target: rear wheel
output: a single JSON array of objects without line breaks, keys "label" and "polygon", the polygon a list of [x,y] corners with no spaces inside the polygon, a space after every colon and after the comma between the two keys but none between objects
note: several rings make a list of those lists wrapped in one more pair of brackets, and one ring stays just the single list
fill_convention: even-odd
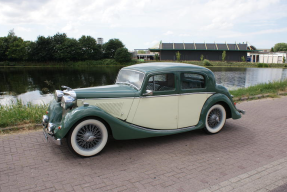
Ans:
[{"label": "rear wheel", "polygon": [[101,121],[93,119],[88,119],[83,121],[78,124],[70,131],[67,139],[68,145],[71,150],[78,155],[86,157],[92,156],[98,154],[105,146],[107,142],[108,138],[108,132],[106,127]]},{"label": "rear wheel", "polygon": [[225,109],[222,105],[218,104],[214,105],[208,110],[205,121],[205,127],[204,129],[207,133],[212,134],[218,133],[223,127],[225,123],[226,119],[226,113]]}]

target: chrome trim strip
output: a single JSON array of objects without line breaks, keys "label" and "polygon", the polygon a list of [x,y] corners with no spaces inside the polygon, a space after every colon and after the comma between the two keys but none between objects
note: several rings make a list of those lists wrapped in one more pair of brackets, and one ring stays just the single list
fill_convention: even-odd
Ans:
[{"label": "chrome trim strip", "polygon": [[140,98],[138,97],[115,97],[111,98],[92,98],[78,99],[77,101],[92,100],[98,100],[113,99],[131,99]]},{"label": "chrome trim strip", "polygon": [[157,132],[176,132],[184,130],[194,129],[196,126],[191,126],[182,128],[170,129],[155,129],[143,127],[133,124],[129,124],[135,128],[138,128],[146,131]]},{"label": "chrome trim strip", "polygon": [[165,97],[174,96],[178,96],[181,94],[170,94],[168,95],[161,95],[147,96],[140,96],[140,98],[147,98],[160,97]]}]

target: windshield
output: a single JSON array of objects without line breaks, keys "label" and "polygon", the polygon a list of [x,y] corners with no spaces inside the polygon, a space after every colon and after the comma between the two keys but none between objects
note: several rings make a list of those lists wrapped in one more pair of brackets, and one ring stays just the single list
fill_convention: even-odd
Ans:
[{"label": "windshield", "polygon": [[119,83],[128,84],[138,89],[139,90],[141,88],[144,76],[144,73],[132,70],[122,69],[124,70],[120,70],[120,71],[117,78],[116,83]]}]

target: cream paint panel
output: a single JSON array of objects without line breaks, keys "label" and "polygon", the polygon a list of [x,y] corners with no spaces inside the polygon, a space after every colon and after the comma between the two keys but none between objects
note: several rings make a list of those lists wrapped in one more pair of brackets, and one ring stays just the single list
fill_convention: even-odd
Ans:
[{"label": "cream paint panel", "polygon": [[211,96],[211,94],[191,94],[187,95],[180,95],[179,98],[179,113],[178,128],[188,127],[189,126],[193,126],[197,124],[199,120],[201,110],[207,98]]},{"label": "cream paint panel", "polygon": [[134,98],[134,100],[131,107],[129,114],[126,121],[130,123],[132,123],[134,117],[140,100],[140,98]]},{"label": "cream paint panel", "polygon": [[147,97],[143,97],[141,98],[137,109],[134,118],[132,122],[133,124],[149,128],[160,129],[176,129],[177,127],[178,102],[178,95],[174,96],[163,96]]},{"label": "cream paint panel", "polygon": [[88,103],[89,105],[93,105],[98,107],[102,109],[108,113],[118,118],[123,120],[127,119],[128,115],[134,99],[133,97],[129,98],[120,98],[114,99],[116,98],[106,99],[82,99],[77,101],[78,106],[82,106],[84,103]]}]

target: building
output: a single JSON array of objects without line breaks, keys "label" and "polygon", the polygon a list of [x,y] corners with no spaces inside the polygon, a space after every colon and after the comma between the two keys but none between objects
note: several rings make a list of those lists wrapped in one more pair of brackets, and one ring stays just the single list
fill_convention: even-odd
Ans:
[{"label": "building", "polygon": [[97,44],[103,45],[104,43],[104,39],[102,38],[97,38]]},{"label": "building", "polygon": [[152,52],[148,49],[134,49],[133,56],[134,59],[139,59],[147,61],[148,60],[155,60],[155,54],[157,53]]},{"label": "building", "polygon": [[204,59],[215,61],[222,61],[222,55],[223,51],[226,51],[226,61],[242,61],[243,56],[245,60],[247,57],[247,52],[251,52],[254,51],[252,46],[248,46],[247,44],[241,44],[233,43],[235,44],[219,43],[164,43],[160,42],[159,47],[157,48],[148,49],[152,52],[158,52],[161,60],[176,60],[176,53],[179,52],[180,54],[180,60],[201,60],[202,54]]},{"label": "building", "polygon": [[250,62],[257,63],[286,63],[287,53],[287,52],[250,52],[252,53],[248,53],[248,55],[250,58]]}]

